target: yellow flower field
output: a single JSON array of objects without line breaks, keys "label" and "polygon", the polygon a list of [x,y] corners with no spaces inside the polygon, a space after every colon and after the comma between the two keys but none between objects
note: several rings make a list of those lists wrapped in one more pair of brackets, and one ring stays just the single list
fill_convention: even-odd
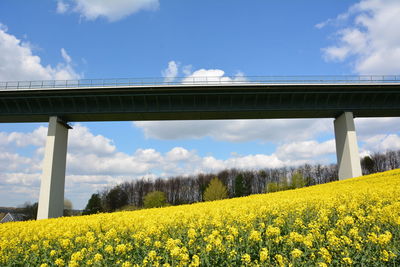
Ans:
[{"label": "yellow flower field", "polygon": [[223,266],[396,266],[400,265],[400,169],[388,172],[337,182],[300,189],[233,199],[164,208],[27,222],[7,223],[0,225],[0,266]]}]

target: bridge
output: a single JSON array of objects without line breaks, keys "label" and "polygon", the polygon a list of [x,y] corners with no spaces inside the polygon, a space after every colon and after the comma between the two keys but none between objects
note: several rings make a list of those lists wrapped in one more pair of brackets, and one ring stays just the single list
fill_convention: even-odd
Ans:
[{"label": "bridge", "polygon": [[334,118],[334,123],[339,179],[361,176],[361,169],[354,123],[354,117],[400,117],[400,76],[300,76],[270,77],[193,77],[179,78],[174,80],[162,78],[134,79],[114,79],[50,81],[28,81],[0,82],[0,122],[49,122],[39,200],[38,219],[42,219],[63,216],[63,207],[68,130],[71,129],[67,122],[84,121],[124,121],[165,120],[256,119],[291,118]]}]

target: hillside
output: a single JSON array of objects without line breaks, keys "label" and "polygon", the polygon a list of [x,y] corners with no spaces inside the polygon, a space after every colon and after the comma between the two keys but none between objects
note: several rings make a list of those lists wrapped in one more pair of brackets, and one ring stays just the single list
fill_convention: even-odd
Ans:
[{"label": "hillside", "polygon": [[38,221],[10,223],[0,225],[0,266],[10,265],[75,266],[89,265],[100,266],[133,266],[137,263],[141,266],[257,266],[285,266],[291,264],[295,266],[344,266],[354,264],[368,266],[392,266],[400,263],[400,169],[382,173],[300,189],[219,201],[155,209]]}]

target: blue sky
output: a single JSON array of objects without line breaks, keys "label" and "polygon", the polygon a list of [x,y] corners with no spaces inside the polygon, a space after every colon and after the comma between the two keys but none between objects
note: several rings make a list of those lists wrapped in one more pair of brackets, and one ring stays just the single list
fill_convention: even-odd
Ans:
[{"label": "blue sky", "polygon": [[[141,77],[187,77],[203,75],[207,76],[232,77],[243,75],[309,75],[400,74],[400,34],[397,28],[400,23],[400,4],[397,0],[319,1],[247,1],[119,0],[111,1],[99,0],[5,1],[0,1],[0,81],[18,80],[74,79]],[[74,123],[74,129],[70,131],[66,183],[66,197],[71,199],[75,208],[83,208],[91,194],[105,187],[125,180],[209,172],[235,167],[253,169],[299,165],[307,162],[327,164],[336,162],[332,119],[315,120],[190,121],[178,122],[112,122]],[[41,164],[47,124],[0,124],[0,206],[16,206],[26,201],[37,202],[40,183]],[[355,119],[361,155],[392,149],[400,149],[400,121],[396,118]]]}]

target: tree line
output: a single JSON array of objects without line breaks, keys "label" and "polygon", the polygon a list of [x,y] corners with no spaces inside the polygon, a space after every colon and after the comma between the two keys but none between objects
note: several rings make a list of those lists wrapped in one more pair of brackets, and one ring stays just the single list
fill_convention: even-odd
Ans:
[{"label": "tree line", "polygon": [[[227,169],[216,173],[200,174],[188,176],[179,176],[167,178],[148,179],[147,178],[129,181],[107,188],[102,191],[92,195],[83,214],[89,214],[99,212],[112,212],[118,210],[129,210],[167,205],[177,205],[205,201],[204,194],[212,179],[217,178],[226,187],[226,197],[229,198],[245,196],[262,193],[327,183],[338,179],[338,170],[336,164],[326,165],[317,164],[315,165],[306,164],[298,167],[289,167],[254,170]],[[375,153],[361,159],[361,165],[363,174],[369,174],[393,169],[400,168],[400,150],[398,151],[389,151],[385,153]]]},{"label": "tree line", "polygon": [[[186,204],[210,200],[217,198],[228,198],[245,196],[253,194],[273,192],[283,190],[325,183],[338,180],[337,164],[325,165],[314,165],[306,164],[298,167],[290,167],[253,170],[228,169],[215,173],[170,177],[171,178],[144,179],[134,180],[106,188],[92,195],[87,204],[83,214],[91,214],[101,212],[112,212],[118,210],[129,210],[170,205]],[[361,159],[361,166],[363,175],[400,168],[400,150],[372,154]],[[35,203],[25,203],[14,212],[25,214],[27,219],[35,219],[37,212],[37,202]],[[71,202],[65,199],[64,216],[79,215],[79,210],[73,210]],[[215,177],[222,183],[211,186],[211,181]],[[209,188],[209,196],[205,198],[206,189]]]}]

